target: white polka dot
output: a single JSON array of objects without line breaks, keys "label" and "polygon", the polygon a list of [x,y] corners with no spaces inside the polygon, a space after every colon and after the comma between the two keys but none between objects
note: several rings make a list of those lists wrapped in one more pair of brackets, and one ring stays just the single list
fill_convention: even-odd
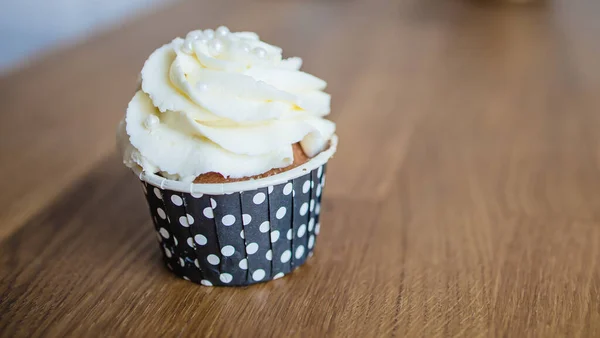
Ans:
[{"label": "white polka dot", "polygon": [[320,212],[320,203],[317,203],[316,207],[315,208],[315,213],[318,215]]},{"label": "white polka dot", "polygon": [[303,237],[306,231],[306,226],[307,225],[303,224],[298,228],[297,235],[299,238]]},{"label": "white polka dot", "polygon": [[214,265],[218,265],[220,262],[220,261],[219,257],[213,254],[211,254],[207,256],[207,260],[210,264]]},{"label": "white polka dot", "polygon": [[310,204],[309,209],[311,212],[313,211],[315,206],[315,202],[314,200],[310,200]]},{"label": "white polka dot", "polygon": [[235,223],[235,218],[234,216],[229,214],[230,215],[227,215],[223,216],[222,220],[222,224],[226,226],[230,226]]},{"label": "white polka dot", "polygon": [[158,188],[154,188],[154,190],[153,190],[155,195],[156,195],[157,198],[162,200],[162,194]]},{"label": "white polka dot", "polygon": [[147,194],[147,189],[145,185],[146,184],[142,184],[142,189],[144,194]]},{"label": "white polka dot", "polygon": [[276,214],[276,218],[278,219],[282,219],[285,215],[287,210],[285,207],[281,207],[277,210]]},{"label": "white polka dot", "polygon": [[310,181],[308,180],[306,181],[305,182],[302,187],[302,192],[306,194],[307,193],[309,192],[310,188]]},{"label": "white polka dot", "polygon": [[225,256],[227,257],[232,256],[235,252],[234,246],[228,245],[226,246],[225,246],[221,249],[221,253]]},{"label": "white polka dot", "polygon": [[262,223],[261,224],[259,227],[259,231],[263,233],[265,233],[269,231],[270,227],[270,222],[268,221],[266,221]]},{"label": "white polka dot", "polygon": [[172,195],[171,198],[172,203],[177,206],[179,206],[183,205],[183,201],[180,196],[176,195]]},{"label": "white polka dot", "polygon": [[309,232],[313,231],[314,225],[314,218],[311,218],[309,221],[308,226],[308,230]]},{"label": "white polka dot", "polygon": [[193,216],[189,215],[191,214],[186,214],[187,221],[189,225],[190,225],[194,224],[194,220]]},{"label": "white polka dot", "polygon": [[203,246],[207,244],[207,239],[204,235],[200,234],[198,234],[194,236],[194,241],[199,245]]},{"label": "white polka dot", "polygon": [[283,190],[283,194],[285,195],[289,195],[292,191],[292,189],[293,187],[291,182],[289,182],[284,186]]},{"label": "white polka dot", "polygon": [[166,220],[166,215],[163,209],[161,208],[157,208],[157,212],[160,218],[164,220],[165,218]]},{"label": "white polka dot", "polygon": [[159,232],[157,232],[156,235],[159,242],[162,242],[162,238]]},{"label": "white polka dot", "polygon": [[241,238],[244,239],[245,239],[245,234],[244,230],[241,230],[240,235]]},{"label": "white polka dot", "polygon": [[189,227],[189,223],[188,220],[186,216],[181,216],[179,219],[179,223],[184,227]]},{"label": "white polka dot", "polygon": [[193,248],[194,247],[193,240],[190,236],[187,240],[188,247],[189,246]]},{"label": "white polka dot", "polygon": [[233,280],[233,276],[231,274],[227,273],[221,273],[219,279],[224,283],[229,283]]},{"label": "white polka dot", "polygon": [[203,195],[204,194],[200,193],[191,192],[191,196],[198,199],[202,197]]},{"label": "white polka dot", "polygon": [[174,236],[173,235],[174,243],[177,247],[178,245],[178,241],[176,237]]},{"label": "white polka dot", "polygon": [[210,281],[206,280],[201,280],[201,282],[200,283],[205,286],[211,286],[213,285]]},{"label": "white polka dot", "polygon": [[238,264],[241,269],[246,270],[247,270],[248,266],[247,263],[247,259],[245,258],[241,260],[240,260],[239,264]]},{"label": "white polka dot", "polygon": [[194,262],[195,266],[198,268],[200,268],[198,259],[195,259]]},{"label": "white polka dot", "polygon": [[251,222],[252,218],[251,215],[247,214],[243,214],[242,217],[243,225],[247,225]]},{"label": "white polka dot", "polygon": [[246,250],[247,254],[253,254],[257,252],[258,248],[259,248],[257,243],[253,242],[254,243],[251,243],[246,246]]},{"label": "white polka dot", "polygon": [[320,183],[318,186],[317,184],[316,192],[316,196],[320,196],[321,194],[321,188],[322,190]]},{"label": "white polka dot", "polygon": [[302,216],[306,215],[306,214],[308,211],[308,202],[307,204],[306,202],[302,204],[299,211],[300,215]]},{"label": "white polka dot", "polygon": [[292,229],[290,229],[287,231],[286,238],[289,240],[293,239],[292,238]]},{"label": "white polka dot", "polygon": [[318,235],[320,231],[320,223],[317,223],[315,227],[315,234],[316,234]]},{"label": "white polka dot", "polygon": [[168,239],[170,236],[167,230],[161,227],[159,230],[160,233],[162,237],[165,237],[163,238]]},{"label": "white polka dot", "polygon": [[214,218],[213,209],[212,211],[211,207],[206,207],[203,211],[203,215],[207,218],[211,219]]},{"label": "white polka dot", "polygon": [[210,198],[211,207],[214,209],[215,209],[217,205],[216,201],[212,198]]},{"label": "white polka dot", "polygon": [[172,266],[168,263],[167,262],[167,266],[169,270],[173,271],[173,270]]},{"label": "white polka dot", "polygon": [[310,251],[308,254],[308,258],[312,257],[314,255],[313,251]]},{"label": "white polka dot", "polygon": [[253,280],[258,281],[262,280],[265,276],[265,271],[263,269],[259,269],[255,271],[254,271],[252,275]]},{"label": "white polka dot", "polygon": [[314,235],[310,235],[308,242],[308,248],[311,249],[312,249],[314,245],[314,241],[315,239]]},{"label": "white polka dot", "polygon": [[273,279],[278,279],[283,277],[284,275],[284,273],[282,272],[277,273],[276,275],[274,275]]},{"label": "white polka dot", "polygon": [[320,178],[322,174],[322,167],[319,167],[317,172],[317,176]]},{"label": "white polka dot", "polygon": [[179,264],[183,267],[185,266],[185,262],[180,256],[179,260]]},{"label": "white polka dot", "polygon": [[269,186],[268,189],[268,193],[271,194],[272,193],[274,189],[273,186]]},{"label": "white polka dot", "polygon": [[324,188],[326,178],[326,174],[324,174],[322,178],[321,184]]},{"label": "white polka dot", "polygon": [[296,196],[296,192],[297,191],[293,190],[292,195],[294,198]]},{"label": "white polka dot", "polygon": [[182,278],[187,281],[190,281],[189,277],[185,276],[182,277]]},{"label": "white polka dot", "polygon": [[296,250],[295,255],[296,259],[300,259],[303,255],[305,250],[304,246],[300,245]]},{"label": "white polka dot", "polygon": [[313,181],[311,181],[311,188],[314,188],[315,182]]},{"label": "white polka dot", "polygon": [[258,205],[264,202],[266,198],[266,195],[262,192],[258,192],[253,198],[253,203]]},{"label": "white polka dot", "polygon": [[272,260],[272,250],[268,250],[266,254],[265,253],[265,258],[270,261]]},{"label": "white polka dot", "polygon": [[172,253],[165,247],[164,246],[164,251],[166,256],[169,258],[173,257],[172,256]]},{"label": "white polka dot", "polygon": [[290,250],[285,250],[282,254],[280,259],[282,263],[285,263],[289,261],[291,257],[291,254]]},{"label": "white polka dot", "polygon": [[279,238],[280,236],[280,232],[277,230],[271,232],[270,237],[272,243],[276,242]]}]

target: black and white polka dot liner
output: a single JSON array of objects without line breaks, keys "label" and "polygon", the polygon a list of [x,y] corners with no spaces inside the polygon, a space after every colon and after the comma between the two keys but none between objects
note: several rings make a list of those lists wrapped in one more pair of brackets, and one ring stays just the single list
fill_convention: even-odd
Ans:
[{"label": "black and white polka dot liner", "polygon": [[165,263],[169,269],[182,278],[204,285],[236,286],[253,284],[279,278],[301,265],[312,254],[320,226],[321,198],[325,181],[325,164],[306,174],[283,183],[258,189],[220,195],[214,195],[179,192],[164,189],[142,182]]}]

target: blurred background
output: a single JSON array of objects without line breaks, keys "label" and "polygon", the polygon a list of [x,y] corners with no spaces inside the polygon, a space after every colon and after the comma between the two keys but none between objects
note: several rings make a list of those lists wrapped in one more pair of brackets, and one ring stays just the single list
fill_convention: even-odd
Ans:
[{"label": "blurred background", "polygon": [[174,2],[174,0],[41,0],[2,0],[0,4],[0,40],[2,44],[0,56],[0,76],[14,68],[21,67],[29,61],[37,58],[51,50],[83,40],[93,34],[114,27],[129,18]]},{"label": "blurred background", "polygon": [[[203,330],[216,336],[297,336],[516,337],[600,337],[600,38],[600,0],[0,0],[0,177],[4,178],[0,195],[0,337],[59,336],[190,336]],[[303,57],[303,70],[327,81],[340,145],[327,170],[327,198],[318,254],[295,277],[243,290],[195,289],[174,281],[162,265],[138,180],[123,165],[115,144],[115,131],[135,90],[139,71],[151,52],[165,42],[199,28],[219,27],[258,32],[263,40],[283,48],[284,55]]]}]

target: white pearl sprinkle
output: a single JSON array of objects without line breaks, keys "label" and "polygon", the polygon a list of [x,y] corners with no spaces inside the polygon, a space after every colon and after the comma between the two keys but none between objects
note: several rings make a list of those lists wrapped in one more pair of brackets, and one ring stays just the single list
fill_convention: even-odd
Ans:
[{"label": "white pearl sprinkle", "polygon": [[252,53],[259,58],[263,59],[264,58],[267,56],[267,52],[264,48],[258,47],[257,47],[252,50]]},{"label": "white pearl sprinkle", "polygon": [[223,42],[219,39],[214,39],[208,42],[208,47],[216,54],[218,54],[222,52],[224,48],[224,46]]},{"label": "white pearl sprinkle", "polygon": [[186,40],[196,40],[200,39],[204,37],[204,34],[202,30],[196,30],[189,32],[186,36]]},{"label": "white pearl sprinkle", "polygon": [[215,34],[214,30],[210,29],[206,29],[205,31],[204,29],[204,36],[209,39],[213,39],[215,35]]},{"label": "white pearl sprinkle", "polygon": [[250,52],[251,48],[249,44],[245,43],[241,43],[239,46],[239,47],[243,52],[248,53]]},{"label": "white pearl sprinkle", "polygon": [[190,40],[186,39],[183,44],[182,48],[181,49],[184,53],[188,54],[192,54],[193,52],[193,40]]},{"label": "white pearl sprinkle", "polygon": [[144,124],[145,128],[149,130],[151,130],[160,123],[160,121],[158,117],[154,115],[150,115],[145,119]]},{"label": "white pearl sprinkle", "polygon": [[196,84],[196,88],[200,91],[207,91],[208,89],[208,84],[203,82],[199,82]]},{"label": "white pearl sprinkle", "polygon": [[217,28],[216,33],[217,36],[227,36],[230,32],[230,31],[227,27],[223,26],[221,26]]}]

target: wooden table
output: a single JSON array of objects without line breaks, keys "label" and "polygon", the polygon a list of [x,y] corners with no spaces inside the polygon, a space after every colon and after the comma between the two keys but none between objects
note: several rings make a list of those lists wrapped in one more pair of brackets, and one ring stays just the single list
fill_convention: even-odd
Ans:
[{"label": "wooden table", "polygon": [[[0,336],[236,336],[333,336],[356,337],[395,336],[566,336],[600,336],[600,25],[598,0],[572,0],[525,6],[459,0],[351,1],[229,1],[181,2],[126,24],[78,46],[55,52],[27,67],[0,79],[0,178]],[[151,51],[173,37],[199,27],[217,27],[220,23],[236,30],[257,30],[265,40],[283,47],[286,54],[304,57],[306,70],[328,80],[341,146],[330,166],[321,233],[315,256],[288,278],[246,288],[203,288],[172,276],[163,266],[143,197],[135,177],[123,167],[115,150],[114,129],[134,91],[138,71]]]}]

